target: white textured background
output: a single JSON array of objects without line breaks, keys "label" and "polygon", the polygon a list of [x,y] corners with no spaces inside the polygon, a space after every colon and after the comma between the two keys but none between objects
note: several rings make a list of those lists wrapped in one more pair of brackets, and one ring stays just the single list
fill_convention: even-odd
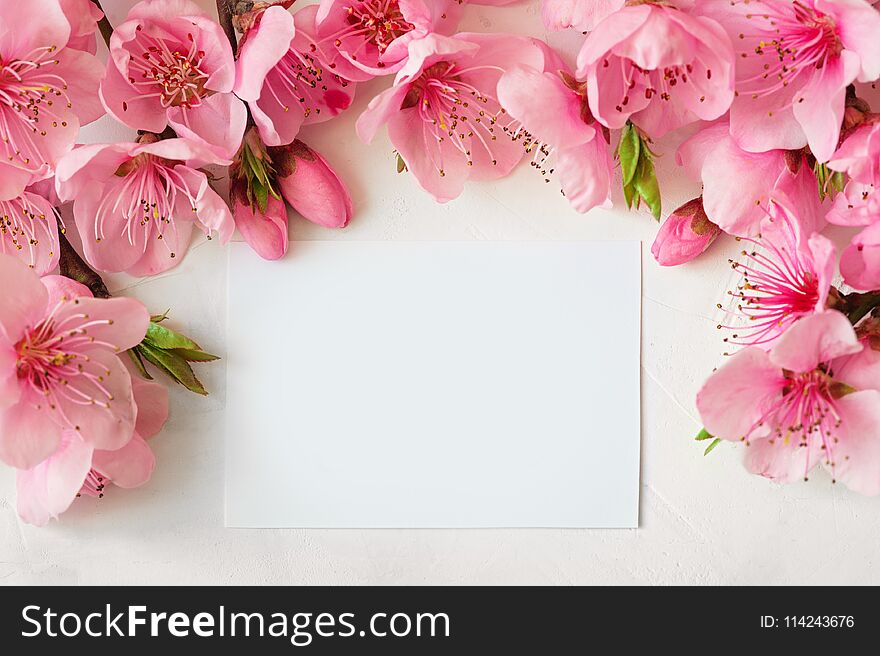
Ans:
[{"label": "white textured background", "polygon": [[[692,400],[702,380],[718,362],[722,350],[715,306],[732,280],[726,259],[738,250],[732,241],[720,242],[700,261],[672,270],[658,268],[648,253],[657,226],[648,214],[595,211],[583,217],[570,209],[553,182],[546,184],[527,164],[499,183],[471,185],[460,198],[444,206],[434,204],[406,175],[396,175],[392,147],[383,133],[369,148],[355,138],[352,125],[372,94],[389,82],[381,80],[362,86],[356,105],[331,125],[303,130],[302,138],[325,154],[351,186],[357,216],[346,230],[332,233],[292,216],[290,257],[296,257],[296,240],[595,239],[639,239],[644,241],[641,522],[638,530],[230,530],[222,528],[224,362],[197,369],[212,395],[204,400],[177,387],[171,390],[171,417],[164,431],[152,441],[159,464],[149,485],[134,491],[111,490],[103,500],[79,499],[60,521],[40,530],[20,523],[15,511],[14,476],[10,469],[0,469],[0,581],[7,584],[260,584],[403,584],[440,583],[619,584],[880,583],[880,501],[858,497],[819,473],[808,483],[783,488],[747,474],[740,465],[739,447],[722,445],[706,459],[692,437],[700,427]],[[111,277],[111,289],[142,299],[155,313],[170,307],[173,322],[211,351],[224,356],[225,256],[219,242],[199,240],[179,267],[148,282]],[[474,31],[507,31],[534,34],[573,53],[581,36],[544,33],[536,1],[528,1],[504,8],[467,7],[464,27]],[[658,143],[665,214],[699,192],[674,166],[672,141]],[[89,140],[131,138],[105,118],[86,133]],[[111,20],[117,23],[134,0],[103,0]],[[614,321],[614,307],[595,307],[596,321]],[[586,295],[591,285],[615,285],[613,278],[583,281]],[[342,405],[351,391],[342,379],[337,393]],[[584,462],[584,477],[603,464]]]}]

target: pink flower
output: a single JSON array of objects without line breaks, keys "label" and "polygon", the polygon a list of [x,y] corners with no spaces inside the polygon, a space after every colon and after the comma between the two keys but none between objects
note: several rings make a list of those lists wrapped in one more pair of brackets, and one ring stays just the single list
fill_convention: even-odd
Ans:
[{"label": "pink flower", "polygon": [[771,194],[775,191],[784,193],[793,205],[803,231],[806,235],[824,228],[824,211],[818,198],[816,178],[805,160],[803,153],[773,150],[762,153],[751,153],[741,149],[731,137],[725,120],[705,128],[681,144],[676,155],[677,164],[684,166],[690,176],[701,181],[703,186],[703,203],[707,216],[728,234],[739,236],[755,235],[766,213]]},{"label": "pink flower", "polygon": [[218,231],[222,244],[228,242],[234,231],[233,219],[225,202],[210,187],[204,173],[188,166],[183,162],[210,157],[205,149],[184,139],[155,140],[155,136],[144,135],[141,143],[98,144],[79,147],[66,156],[59,165],[56,180],[59,196],[74,201],[74,217],[82,239],[85,259],[100,271],[124,271],[137,276],[152,275],[175,266],[187,252],[194,223],[206,233]]},{"label": "pink flower", "polygon": [[624,7],[626,0],[543,0],[541,8],[542,19],[547,29],[556,31],[571,28],[584,32],[590,31],[605,18]]},{"label": "pink flower", "polygon": [[263,142],[269,145],[280,145],[292,142],[303,124],[315,123],[331,119],[349,106],[353,100],[355,85],[334,72],[315,50],[309,28],[314,31],[314,5],[310,14],[302,10],[295,17],[281,6],[272,6],[261,13],[253,27],[247,31],[240,46],[236,69],[235,94],[247,102],[259,130]]},{"label": "pink flower", "polygon": [[841,255],[840,271],[846,283],[858,290],[872,290],[880,288],[880,220],[857,234]]},{"label": "pink flower", "polygon": [[256,204],[247,197],[247,182],[243,179],[237,179],[232,184],[230,195],[235,223],[245,240],[258,255],[268,260],[280,259],[287,251],[289,243],[288,236],[288,215],[285,203],[270,194],[267,198],[266,210],[262,212]]},{"label": "pink flower", "polygon": [[64,431],[72,431],[93,448],[111,450],[125,446],[131,438],[135,425],[136,410],[133,399],[131,377],[118,356],[123,351],[140,343],[146,332],[149,316],[142,303],[128,298],[99,299],[79,297],[83,287],[59,276],[39,278],[17,259],[0,255],[0,277],[4,282],[4,292],[0,304],[0,460],[20,469],[30,469],[47,458],[59,448]]},{"label": "pink flower", "polygon": [[31,469],[17,471],[17,503],[19,515],[29,524],[43,526],[67,510],[77,496],[86,495],[101,498],[110,482],[121,488],[133,488],[144,484],[149,480],[155,465],[155,458],[145,439],[159,432],[168,417],[168,400],[166,387],[132,376],[132,388],[137,411],[134,433],[128,443],[116,450],[96,449],[73,430],[63,431],[59,446],[51,456]]},{"label": "pink flower", "polygon": [[743,262],[731,261],[733,269],[742,274],[742,281],[732,295],[731,303],[735,306],[730,315],[741,319],[739,324],[724,326],[736,332],[724,341],[737,345],[770,345],[794,323],[803,317],[822,312],[826,309],[835,267],[835,248],[831,241],[818,233],[806,233],[789,200],[782,196],[775,196],[769,205],[759,233],[755,238],[746,237],[740,240],[748,245],[742,250]]},{"label": "pink flower", "polygon": [[880,182],[880,124],[874,123],[860,126],[847,138],[828,163],[830,169],[846,173],[850,177],[843,192],[837,195],[832,208],[827,215],[828,222],[846,226],[868,226],[857,234],[841,256],[840,269],[846,283],[857,289],[868,290],[880,287],[880,194],[876,191]]},{"label": "pink flower", "polygon": [[462,33],[453,38],[433,34],[409,43],[407,61],[397,74],[393,87],[375,97],[357,122],[357,133],[364,142],[371,141],[382,124],[387,123],[390,139],[421,186],[439,202],[446,202],[460,195],[467,179],[484,180],[505,177],[523,157],[524,149],[515,137],[519,129],[518,121],[508,119],[497,98],[497,85],[502,73],[519,64],[537,70],[544,70],[544,49],[533,40],[509,35]]},{"label": "pink flower", "polygon": [[451,32],[456,27],[458,16],[449,16],[457,4],[455,0],[360,0],[353,2],[346,0],[322,0],[316,12],[306,6],[298,14],[313,15],[319,47],[334,66],[335,72],[351,80],[364,81],[376,76],[396,73],[404,64],[408,55],[408,43],[434,32]]},{"label": "pink flower", "polygon": [[288,146],[272,147],[267,149],[275,169],[277,182],[282,196],[293,209],[306,219],[316,224],[330,228],[344,228],[353,216],[353,208],[349,191],[327,161],[317,152],[301,141],[297,140]]},{"label": "pink flower", "polygon": [[707,250],[721,232],[720,228],[708,219],[703,208],[702,199],[698,198],[687,203],[676,210],[663,222],[652,246],[651,251],[657,262],[663,266],[676,266],[691,261]]},{"label": "pink flower", "polygon": [[737,97],[731,106],[731,133],[742,148],[755,153],[775,149],[799,149],[807,145],[819,161],[826,162],[837,146],[844,111],[846,87],[855,80],[870,81],[880,76],[880,14],[864,0],[752,0],[748,2],[702,2],[699,6],[702,13],[717,20],[728,31],[737,51]]},{"label": "pink flower", "polygon": [[231,159],[240,144],[246,126],[246,110],[242,102],[231,93],[235,80],[235,66],[231,47],[219,24],[189,0],[143,0],[131,9],[126,20],[115,28],[110,43],[110,58],[100,89],[101,99],[109,114],[131,128],[160,133],[170,124],[178,136],[211,146],[219,159]]},{"label": "pink flower", "polygon": [[588,36],[578,56],[577,77],[586,81],[590,108],[598,121],[612,129],[621,128],[631,117],[635,124],[652,137],[658,137],[673,129],[698,120],[713,120],[727,112],[733,98],[734,57],[730,41],[723,29],[712,19],[691,15],[674,7],[649,4],[625,7],[605,18]]},{"label": "pink flower", "polygon": [[[877,376],[865,376],[845,358],[863,352],[863,347],[846,317],[835,311],[827,311],[801,319],[791,326],[769,352],[757,347],[748,347],[736,353],[707,380],[697,396],[697,405],[707,431],[724,440],[743,441],[747,444],[745,463],[748,470],[779,482],[789,482],[806,477],[819,461],[838,480],[854,491],[868,495],[880,494],[880,392],[877,388]],[[860,378],[863,385],[871,379],[871,386],[855,386]]]},{"label": "pink flower", "polygon": [[578,212],[585,212],[595,207],[611,207],[611,185],[613,165],[609,151],[607,130],[594,121],[588,106],[585,84],[577,81],[560,61],[545,66],[556,70],[542,72],[532,67],[516,66],[504,73],[497,85],[498,101],[512,118],[520,122],[521,128],[515,136],[521,141],[527,153],[534,153],[532,165],[546,176],[550,170],[558,174],[563,193]]},{"label": "pink flower", "polygon": [[71,37],[71,27],[57,0],[35,0],[23,3],[12,0],[0,0],[0,97],[0,199],[16,198],[30,182],[51,176],[58,159],[73,146],[80,126],[101,116],[103,111],[96,97],[96,91],[101,72],[101,65],[91,54],[67,47]]},{"label": "pink flower", "polygon": [[59,254],[58,222],[54,207],[48,200],[30,191],[26,191],[17,197],[10,200],[0,200],[0,253],[12,255],[20,259],[39,275],[45,275],[57,265]]}]

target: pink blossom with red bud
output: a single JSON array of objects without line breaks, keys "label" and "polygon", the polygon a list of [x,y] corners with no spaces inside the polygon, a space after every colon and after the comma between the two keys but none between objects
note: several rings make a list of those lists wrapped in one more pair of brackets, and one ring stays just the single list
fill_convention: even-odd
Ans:
[{"label": "pink blossom with red bud", "polygon": [[721,229],[708,218],[703,208],[702,197],[690,201],[677,209],[662,223],[651,249],[652,255],[661,266],[676,266],[691,261],[706,251],[721,233]]},{"label": "pink blossom with red bud", "polygon": [[310,222],[329,228],[344,228],[353,217],[353,207],[350,194],[346,186],[322,155],[301,141],[297,140],[288,146],[272,147],[267,149],[275,170],[278,188],[285,201],[298,213]]}]

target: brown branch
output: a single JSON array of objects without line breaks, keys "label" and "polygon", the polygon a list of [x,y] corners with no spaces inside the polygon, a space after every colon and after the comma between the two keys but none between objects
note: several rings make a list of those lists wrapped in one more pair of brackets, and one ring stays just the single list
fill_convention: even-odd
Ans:
[{"label": "brown branch", "polygon": [[98,27],[104,40],[109,48],[110,40],[113,30],[113,28],[108,19],[101,5],[99,0],[92,0],[93,4],[104,14],[98,23]]},{"label": "brown branch", "polygon": [[237,37],[233,17],[236,13],[236,8],[237,0],[216,0],[219,22],[230,43],[234,55],[237,51]]},{"label": "brown branch", "polygon": [[98,274],[90,268],[74,249],[63,232],[59,234],[60,244],[59,264],[61,275],[67,277],[88,287],[96,298],[107,298],[111,296],[104,282]]}]

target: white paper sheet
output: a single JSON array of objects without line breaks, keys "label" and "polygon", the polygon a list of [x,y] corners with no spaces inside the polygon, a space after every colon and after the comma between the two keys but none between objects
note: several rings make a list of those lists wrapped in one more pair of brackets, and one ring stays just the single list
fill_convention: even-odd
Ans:
[{"label": "white paper sheet", "polygon": [[634,242],[358,242],[297,242],[294,253],[280,262],[264,262],[241,242],[230,245],[227,353],[226,522],[229,527],[636,527],[638,522],[639,442],[640,245]]}]

